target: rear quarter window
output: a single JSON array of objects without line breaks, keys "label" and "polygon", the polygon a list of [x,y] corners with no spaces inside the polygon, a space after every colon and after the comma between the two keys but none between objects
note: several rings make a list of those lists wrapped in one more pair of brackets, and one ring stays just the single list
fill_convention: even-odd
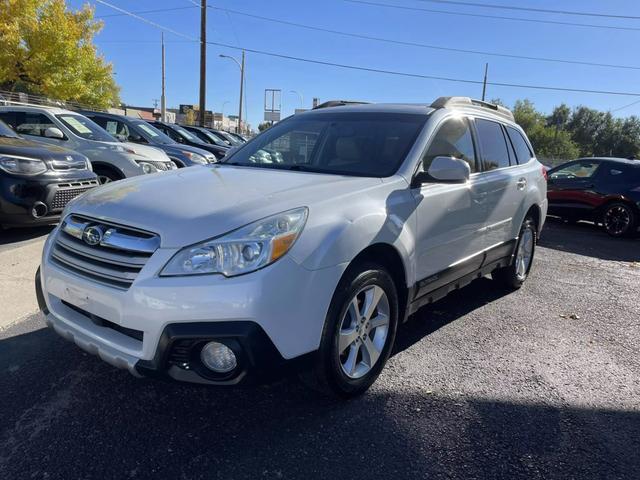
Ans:
[{"label": "rear quarter window", "polygon": [[517,163],[524,164],[528,162],[532,159],[534,155],[527,142],[519,131],[511,127],[506,127],[507,134],[515,152],[517,159]]},{"label": "rear quarter window", "polygon": [[510,161],[506,138],[505,138],[501,124],[496,122],[482,119],[476,119],[476,129],[478,133],[478,140],[481,150],[483,161],[485,171],[489,171],[510,166]]}]

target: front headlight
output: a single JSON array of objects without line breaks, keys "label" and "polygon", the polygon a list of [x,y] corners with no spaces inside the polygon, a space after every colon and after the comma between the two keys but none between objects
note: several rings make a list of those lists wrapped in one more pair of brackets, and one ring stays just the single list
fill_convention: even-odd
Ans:
[{"label": "front headlight", "polygon": [[23,175],[37,175],[47,171],[47,166],[44,161],[38,159],[2,154],[4,155],[0,155],[0,169],[12,174]]},{"label": "front headlight", "polygon": [[137,161],[138,165],[142,168],[144,173],[147,174],[155,173],[159,171],[156,167],[156,166],[150,163],[142,161]]},{"label": "front headlight", "polygon": [[161,276],[172,276],[219,273],[229,277],[255,271],[276,261],[288,252],[300,234],[306,222],[308,211],[306,206],[274,215],[250,224],[220,237],[185,248],[174,255],[161,272]]},{"label": "front headlight", "polygon": [[197,153],[186,151],[182,151],[183,154],[193,162],[198,163],[203,165],[208,163],[207,159],[204,156]]}]

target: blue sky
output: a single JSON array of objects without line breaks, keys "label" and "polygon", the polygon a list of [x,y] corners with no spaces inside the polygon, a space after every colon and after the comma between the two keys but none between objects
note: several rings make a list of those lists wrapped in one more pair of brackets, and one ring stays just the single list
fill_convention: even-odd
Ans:
[{"label": "blue sky", "polygon": [[[221,0],[210,4],[243,12],[326,28],[411,42],[520,55],[635,66],[640,67],[640,59],[637,55],[640,31],[608,30],[458,16],[385,8],[351,3],[341,0],[308,1],[280,0]],[[208,40],[216,42],[325,61],[429,75],[481,80],[485,62],[489,62],[489,81],[555,86],[640,93],[640,70],[593,67],[449,52],[370,41],[303,29],[209,9]],[[336,98],[388,102],[429,102],[441,95],[481,96],[481,86],[436,80],[400,77],[311,64],[247,53],[246,79],[249,122],[255,127],[262,120],[264,88],[280,88],[283,93],[283,113],[287,115],[300,105],[299,97],[289,91],[296,90],[303,95],[306,108],[316,96],[322,101]],[[99,50],[114,66],[124,103],[134,105],[152,105],[160,96],[160,30],[126,15],[104,17],[105,27],[95,40]],[[167,102],[170,107],[183,103],[198,103],[199,67],[199,45],[165,31],[167,54]],[[617,109],[640,98],[597,94],[545,91],[489,86],[487,98],[501,97],[509,106],[518,98],[529,98],[544,112],[563,102],[575,107],[580,104],[604,110]],[[207,108],[220,112],[225,101],[225,114],[236,114],[238,109],[239,69],[233,62],[217,57],[222,53],[239,57],[239,51],[208,45]],[[113,4],[133,12],[165,8],[181,8],[173,11],[139,14],[152,21],[192,37],[199,36],[199,10],[188,0],[108,0]],[[371,0],[379,3],[471,13],[640,28],[640,21],[540,14],[431,3],[417,0]],[[493,0],[489,3],[640,16],[640,1],[567,0],[562,2],[543,0]],[[615,113],[620,116],[640,114],[639,103]],[[96,16],[111,15],[118,12],[91,1],[96,7]],[[84,2],[73,0],[68,3],[77,8]]]}]

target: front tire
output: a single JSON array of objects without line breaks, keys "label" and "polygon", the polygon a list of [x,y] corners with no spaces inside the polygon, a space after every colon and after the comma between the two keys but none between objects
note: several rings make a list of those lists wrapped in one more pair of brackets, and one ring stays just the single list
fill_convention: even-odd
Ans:
[{"label": "front tire", "polygon": [[320,346],[313,369],[302,377],[305,383],[315,389],[334,396],[349,398],[362,394],[374,383],[387,361],[394,343],[398,322],[398,297],[395,285],[389,273],[381,266],[371,263],[367,263],[349,269],[342,278],[333,296],[326,319]]},{"label": "front tire", "polygon": [[537,240],[537,226],[533,216],[527,216],[521,226],[513,261],[510,265],[496,270],[491,274],[493,279],[512,289],[519,289],[527,278],[533,262]]},{"label": "front tire", "polygon": [[638,218],[632,208],[628,205],[620,202],[609,204],[605,209],[602,216],[602,221],[606,233],[613,237],[619,238],[631,235],[635,232]]}]

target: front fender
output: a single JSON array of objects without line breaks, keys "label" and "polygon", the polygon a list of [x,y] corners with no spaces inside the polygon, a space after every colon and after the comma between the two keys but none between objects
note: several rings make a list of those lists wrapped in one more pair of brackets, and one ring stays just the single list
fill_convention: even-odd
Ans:
[{"label": "front fender", "polygon": [[[369,197],[359,199],[345,211],[344,207],[323,209],[329,212],[306,227],[293,254],[294,258],[306,268],[310,270],[316,270],[349,263],[359,254],[369,246],[379,244],[389,245],[396,249],[402,259],[408,285],[412,284],[415,278],[414,259],[416,222],[414,214],[416,203],[405,183],[403,188],[392,190],[380,201],[375,201]],[[310,213],[310,219],[322,214],[312,209]]]}]

